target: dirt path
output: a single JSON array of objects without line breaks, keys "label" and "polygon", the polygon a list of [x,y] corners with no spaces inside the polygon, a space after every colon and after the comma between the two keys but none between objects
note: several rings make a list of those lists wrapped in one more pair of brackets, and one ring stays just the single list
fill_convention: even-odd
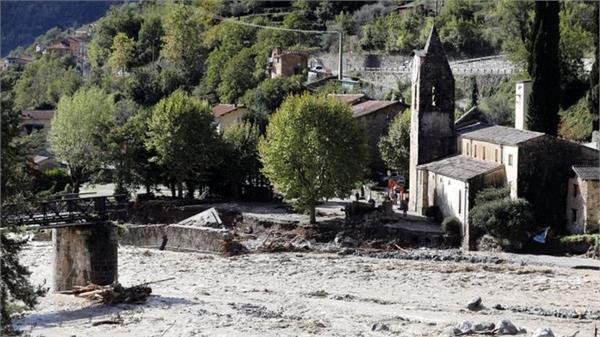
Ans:
[{"label": "dirt path", "polygon": [[[17,321],[17,326],[34,336],[289,336],[309,335],[330,336],[437,336],[448,326],[467,320],[496,322],[502,319],[508,319],[531,332],[540,327],[551,327],[558,336],[570,335],[579,330],[579,336],[591,336],[594,324],[600,321],[549,317],[492,309],[497,303],[507,308],[519,306],[549,310],[566,309],[600,311],[600,271],[551,267],[522,266],[515,264],[489,264],[413,261],[308,253],[254,254],[231,258],[224,258],[213,255],[150,250],[120,246],[119,264],[120,282],[127,285],[173,276],[176,280],[153,285],[153,295],[146,305],[90,306],[89,302],[67,295],[50,294],[42,299],[38,309]],[[24,253],[24,261],[32,266],[33,278],[36,282],[51,278],[51,243],[34,241]],[[464,306],[472,297],[481,296],[486,309],[478,312],[467,311]],[[123,318],[123,325],[92,326],[93,322],[118,315]],[[385,324],[389,330],[371,331],[376,322]]]}]

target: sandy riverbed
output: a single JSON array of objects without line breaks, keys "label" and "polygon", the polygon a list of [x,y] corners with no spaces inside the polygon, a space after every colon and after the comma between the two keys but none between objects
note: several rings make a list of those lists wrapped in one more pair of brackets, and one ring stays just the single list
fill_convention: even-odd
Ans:
[{"label": "sandy riverbed", "polygon": [[[42,299],[37,309],[16,321],[16,327],[35,336],[292,336],[308,335],[331,336],[437,336],[447,327],[466,320],[496,322],[505,318],[528,330],[527,337],[538,327],[551,327],[559,337],[579,332],[578,336],[592,336],[594,324],[600,325],[599,321],[538,316],[491,308],[497,303],[505,307],[525,306],[553,310],[562,308],[600,311],[600,271],[508,264],[486,264],[398,260],[310,253],[253,254],[225,259],[215,255],[151,250],[129,247],[119,247],[119,280],[125,286],[173,276],[175,280],[152,285],[153,295],[145,305],[100,306],[69,295],[50,294]],[[51,244],[47,242],[32,242],[23,254],[24,262],[31,266],[33,281],[51,280]],[[467,311],[464,306],[472,297],[481,296],[486,309],[478,312]],[[123,317],[123,325],[92,326],[93,322],[117,316]],[[386,331],[371,331],[377,321],[390,328]]]}]

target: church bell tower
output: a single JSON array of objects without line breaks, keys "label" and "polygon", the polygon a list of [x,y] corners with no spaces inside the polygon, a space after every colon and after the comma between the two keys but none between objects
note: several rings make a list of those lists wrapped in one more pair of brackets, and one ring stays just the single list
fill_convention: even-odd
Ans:
[{"label": "church bell tower", "polygon": [[456,138],[454,126],[455,94],[455,81],[447,57],[435,26],[433,26],[424,49],[415,51],[412,76],[412,90],[409,179],[410,196],[409,201],[409,210],[421,213],[419,198],[423,199],[423,189],[427,188],[417,174],[417,166],[451,155],[456,153]]}]

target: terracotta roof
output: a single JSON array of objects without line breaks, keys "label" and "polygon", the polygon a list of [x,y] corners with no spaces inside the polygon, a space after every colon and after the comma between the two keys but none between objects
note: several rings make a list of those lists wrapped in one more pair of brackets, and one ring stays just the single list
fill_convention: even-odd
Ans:
[{"label": "terracotta roof", "polygon": [[417,166],[418,169],[424,169],[435,173],[462,181],[466,181],[470,179],[486,173],[492,172],[503,166],[499,163],[480,160],[464,155],[456,155],[454,156],[445,158],[440,160]]},{"label": "terracotta roof", "polygon": [[497,125],[487,127],[483,127],[472,131],[462,132],[461,135],[464,138],[488,142],[496,144],[507,145],[517,145],[542,136],[544,135],[543,133],[518,129]]},{"label": "terracotta roof", "polygon": [[243,105],[227,104],[218,104],[214,106],[213,105],[212,112],[215,118],[216,117],[220,117],[227,114],[237,110],[243,107]]},{"label": "terracotta roof", "polygon": [[46,49],[52,49],[56,50],[61,49],[68,49],[70,48],[61,41],[58,41],[53,43]]},{"label": "terracotta roof", "polygon": [[573,166],[572,168],[576,175],[580,178],[584,180],[600,180],[600,167],[598,166]]},{"label": "terracotta roof", "polygon": [[23,110],[21,114],[21,118],[24,120],[50,120],[53,118],[54,114],[54,110]]},{"label": "terracotta roof", "polygon": [[363,102],[352,106],[353,117],[358,118],[375,112],[388,107],[395,104],[400,104],[396,101],[392,101],[368,100],[370,101]]},{"label": "terracotta roof", "polygon": [[347,104],[353,105],[357,103],[361,100],[367,96],[364,94],[328,94],[328,96]]}]

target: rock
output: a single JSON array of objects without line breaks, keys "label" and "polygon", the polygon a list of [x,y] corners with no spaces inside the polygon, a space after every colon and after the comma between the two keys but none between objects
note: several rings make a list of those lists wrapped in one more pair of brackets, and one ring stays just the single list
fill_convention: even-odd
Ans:
[{"label": "rock", "polygon": [[497,332],[498,334],[509,335],[514,335],[519,333],[520,331],[513,323],[508,320],[501,320],[497,325]]},{"label": "rock", "polygon": [[482,322],[478,323],[470,321],[465,321],[455,327],[454,332],[456,335],[465,334],[471,334],[480,332],[493,331],[495,326],[492,322]]},{"label": "rock", "polygon": [[497,310],[507,310],[500,304],[495,304],[493,308]]},{"label": "rock", "polygon": [[477,297],[473,299],[467,304],[467,309],[471,310],[472,311],[477,311],[482,309],[482,301],[481,297]]},{"label": "rock", "polygon": [[455,331],[456,329],[453,327],[448,327],[443,330],[442,331],[438,336],[439,337],[452,337],[456,336]]},{"label": "rock", "polygon": [[376,322],[371,326],[371,330],[374,331],[388,331],[389,329],[389,327],[385,324],[380,322]]},{"label": "rock", "polygon": [[549,328],[540,328],[533,333],[532,337],[555,337],[555,336],[551,329]]},{"label": "rock", "polygon": [[184,226],[201,227],[222,228],[223,224],[221,219],[217,211],[213,206],[211,208],[179,222],[177,225]]}]

